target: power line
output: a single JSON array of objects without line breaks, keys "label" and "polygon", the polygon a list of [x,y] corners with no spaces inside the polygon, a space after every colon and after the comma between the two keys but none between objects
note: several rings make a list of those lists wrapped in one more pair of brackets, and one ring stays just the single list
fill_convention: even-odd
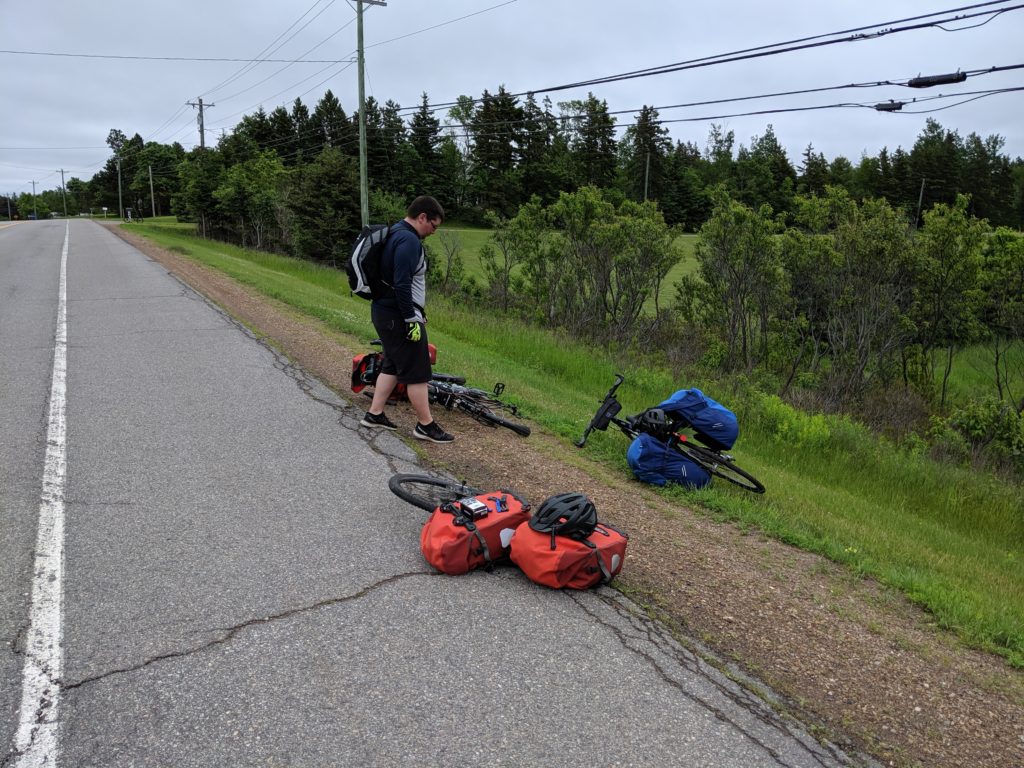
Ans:
[{"label": "power line", "polygon": [[[1024,3],[995,11],[989,10],[936,21],[899,27],[889,26],[945,14],[999,4],[1007,0],[988,2],[929,14],[864,26],[852,29],[747,49],[624,73],[527,91],[517,95],[545,93],[639,78],[774,55],[842,43],[853,42],[931,27],[938,27],[941,23],[1024,8]],[[821,40],[835,35],[847,35],[833,40]],[[866,35],[864,30],[878,30]]]},{"label": "power line", "polygon": [[274,44],[283,37],[317,6],[322,0],[317,0],[295,21],[257,54],[256,59],[249,63],[227,78],[206,91],[202,95],[207,97],[222,87],[234,81],[253,68],[260,62],[269,60],[263,58],[264,54],[270,55],[274,53],[326,10],[335,0],[329,0],[326,6],[304,25],[297,30],[277,47],[273,49]]},{"label": "power line", "polygon": [[224,57],[194,57],[94,54],[8,50],[0,50],[0,54],[98,59],[125,60],[173,61],[188,62],[217,62],[276,63],[333,64],[340,63],[339,60],[264,59],[255,59]]}]

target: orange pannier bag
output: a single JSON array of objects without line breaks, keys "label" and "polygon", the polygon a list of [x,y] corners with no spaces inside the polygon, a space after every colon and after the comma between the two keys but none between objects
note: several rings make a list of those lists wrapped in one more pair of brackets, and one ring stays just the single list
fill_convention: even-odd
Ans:
[{"label": "orange pannier bag", "polygon": [[607,584],[620,572],[623,564],[628,536],[609,525],[600,522],[586,538],[578,539],[549,532],[537,532],[526,522],[518,527],[512,540],[510,558],[533,582],[553,588],[586,589],[599,584]]},{"label": "orange pannier bag", "polygon": [[452,502],[435,509],[421,531],[421,549],[427,562],[440,572],[451,575],[459,575],[481,567],[489,568],[495,563],[508,557],[510,542],[517,529],[530,518],[530,505],[510,491],[502,490]]}]

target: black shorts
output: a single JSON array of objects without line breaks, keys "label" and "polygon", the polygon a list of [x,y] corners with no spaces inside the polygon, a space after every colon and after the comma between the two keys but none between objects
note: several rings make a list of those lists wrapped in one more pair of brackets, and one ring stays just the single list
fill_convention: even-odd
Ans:
[{"label": "black shorts", "polygon": [[400,314],[374,304],[371,307],[371,320],[382,343],[383,350],[382,373],[396,375],[398,382],[406,385],[430,382],[432,372],[429,355],[426,325],[422,327],[421,339],[416,343],[406,338],[407,324]]}]

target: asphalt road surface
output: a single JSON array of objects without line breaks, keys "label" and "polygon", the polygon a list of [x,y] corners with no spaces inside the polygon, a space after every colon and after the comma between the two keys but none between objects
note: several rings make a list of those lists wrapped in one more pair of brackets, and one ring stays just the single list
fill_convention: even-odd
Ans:
[{"label": "asphalt road surface", "polygon": [[858,764],[832,746],[826,746],[676,641],[614,590],[559,592],[533,585],[512,567],[451,578],[431,572],[418,550],[418,533],[426,515],[388,493],[389,474],[414,470],[415,456],[398,438],[358,427],[359,412],[136,250],[92,221],[19,222],[0,229],[0,631],[5,642],[0,657],[0,766],[39,766],[814,766]]}]

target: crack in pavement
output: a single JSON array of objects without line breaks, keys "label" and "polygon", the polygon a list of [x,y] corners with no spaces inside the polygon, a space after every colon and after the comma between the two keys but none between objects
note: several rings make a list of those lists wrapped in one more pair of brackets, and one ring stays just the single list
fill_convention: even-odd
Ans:
[{"label": "crack in pavement", "polygon": [[[766,708],[764,700],[737,682],[732,687],[723,681],[719,670],[683,645],[657,623],[640,615],[623,602],[624,598],[617,593],[614,597],[600,592],[570,594],[570,598],[588,615],[611,632],[626,650],[645,660],[662,680],[692,702],[734,728],[767,753],[776,765],[786,768],[790,766],[779,753],[723,710],[688,689],[667,670],[662,662],[651,652],[635,646],[639,642],[646,642],[679,666],[708,683],[727,699],[768,727],[799,743],[819,765],[828,766],[819,749],[826,749],[834,759],[842,762],[846,756],[836,752],[833,747],[815,742],[816,750],[789,727],[782,718],[775,716]],[[608,620],[584,602],[588,593],[609,607],[641,637],[629,634],[623,627]]]},{"label": "crack in pavement", "polygon": [[379,589],[405,579],[421,576],[433,577],[444,575],[434,571],[414,571],[392,575],[369,585],[350,595],[326,599],[311,605],[293,608],[269,616],[256,618],[225,628],[216,628],[211,631],[224,633],[221,636],[199,646],[152,657],[132,666],[111,670],[73,682],[59,682],[61,689],[65,691],[75,690],[89,684],[117,675],[134,673],[159,662],[172,659],[182,658],[211,649],[230,642],[241,632],[246,629],[287,619],[306,613],[358,600]]},{"label": "crack in pavement", "polygon": [[[411,451],[400,438],[380,430],[361,429],[358,422],[360,409],[348,402],[270,342],[266,336],[262,336],[215,302],[197,291],[176,274],[168,270],[167,274],[183,286],[182,295],[193,300],[201,301],[249,338],[267,350],[274,359],[274,367],[293,380],[302,392],[311,399],[330,408],[338,414],[338,422],[342,427],[354,431],[374,453],[384,458],[392,474],[401,471],[395,462],[415,463],[400,456],[397,451],[389,450],[391,440],[393,446]],[[334,394],[337,400],[328,399],[316,393],[317,388],[325,388]]]}]

